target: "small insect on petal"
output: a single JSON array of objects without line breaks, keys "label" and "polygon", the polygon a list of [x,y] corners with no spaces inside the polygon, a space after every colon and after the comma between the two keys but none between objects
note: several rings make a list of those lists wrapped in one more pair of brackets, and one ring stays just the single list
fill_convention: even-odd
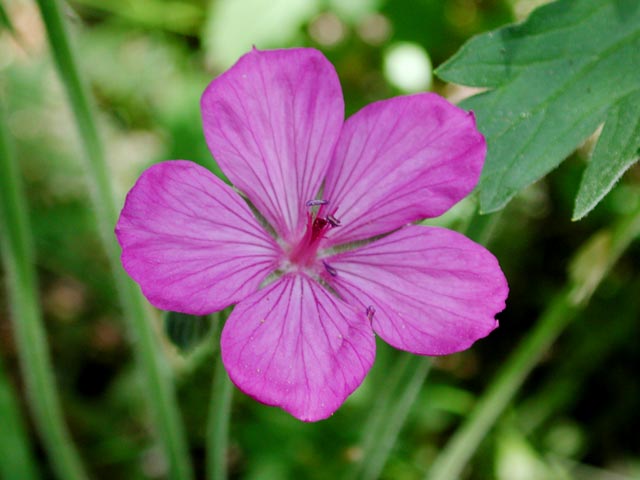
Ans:
[{"label": "small insect on petal", "polygon": [[322,262],[326,270],[330,275],[334,277],[337,276],[337,272],[336,269],[331,266],[325,261],[323,260]]}]

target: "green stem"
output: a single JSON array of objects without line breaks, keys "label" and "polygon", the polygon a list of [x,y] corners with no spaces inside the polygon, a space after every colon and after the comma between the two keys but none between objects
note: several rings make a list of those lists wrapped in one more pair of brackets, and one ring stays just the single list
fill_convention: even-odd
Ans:
[{"label": "green stem", "polygon": [[566,289],[553,300],[534,328],[505,363],[503,368],[492,382],[462,426],[457,431],[435,461],[427,478],[431,480],[458,479],[464,467],[489,429],[517,391],[530,371],[557,336],[575,315],[577,310],[569,299],[570,290]]},{"label": "green stem", "polygon": [[34,417],[34,421],[58,478],[73,480],[87,478],[64,422],[59,400],[57,395],[39,303],[36,275],[34,267],[34,257],[25,198],[21,185],[18,167],[8,143],[8,137],[5,131],[4,112],[0,110],[0,178],[4,179],[0,193],[0,226],[3,258],[6,269],[13,328],[30,407]]},{"label": "green stem", "polygon": [[145,389],[150,408],[170,469],[170,477],[176,479],[191,479],[193,475],[188,458],[186,440],[174,391],[170,370],[162,353],[154,326],[155,319],[137,287],[126,275],[120,264],[119,251],[113,232],[118,212],[108,169],[86,92],[82,83],[57,0],[37,0],[46,28],[55,61],[72,108],[85,152],[87,172],[91,185],[93,205],[97,214],[99,230],[115,279],[134,346],[136,356],[146,382]]},{"label": "green stem", "polygon": [[0,416],[3,420],[3,427],[0,431],[0,458],[4,460],[0,461],[0,478],[7,480],[21,479],[30,480],[39,478],[35,467],[36,463],[32,456],[29,443],[22,416],[10,382],[0,363]]},{"label": "green stem", "polygon": [[[207,433],[207,468],[208,478],[212,480],[223,480],[227,478],[227,461],[228,439],[233,389],[233,385],[228,376],[221,358],[218,356],[215,370],[209,415]],[[222,320],[223,316],[221,314],[220,319]]]},{"label": "green stem", "polygon": [[[597,242],[588,241],[578,253],[573,265],[591,265],[591,271],[579,278],[573,278],[561,292],[556,295],[533,328],[503,365],[473,410],[446,445],[434,462],[430,471],[426,478],[430,480],[441,480],[458,479],[466,465],[487,433],[512,399],[531,371],[557,337],[586,304],[593,292],[633,239],[640,234],[640,210],[620,220],[613,228],[605,243],[599,242],[603,236],[599,233],[592,238]],[[599,261],[594,262],[593,249],[594,244],[604,248],[604,252],[600,251]]]},{"label": "green stem", "polygon": [[383,413],[385,417],[380,417],[379,427],[371,437],[372,441],[365,441],[368,446],[365,450],[363,457],[366,461],[361,462],[359,470],[355,477],[365,480],[374,480],[378,478],[384,467],[401,430],[422,387],[431,366],[431,358],[412,356],[405,354],[409,359],[403,376],[403,388],[398,396],[389,402]]},{"label": "green stem", "polygon": [[492,237],[501,217],[501,212],[497,212],[492,214],[487,214],[481,215],[477,209],[476,209],[469,220],[464,231],[465,235],[472,240],[486,246]]},{"label": "green stem", "polygon": [[[603,322],[590,328],[581,328],[570,340],[571,355],[563,356],[562,363],[554,369],[553,375],[537,389],[538,393],[529,396],[517,406],[518,425],[522,432],[527,435],[544,426],[551,417],[559,411],[566,409],[579,399],[587,377],[600,367],[610,353],[616,351],[634,335],[635,323],[640,309],[636,307],[631,310],[619,313],[615,325]],[[640,282],[636,282],[631,288],[640,286]]]},{"label": "green stem", "polygon": [[411,356],[400,354],[389,374],[383,377],[384,387],[379,390],[376,396],[376,400],[365,421],[361,433],[361,448],[363,453],[360,461],[354,465],[352,478],[358,478],[362,473],[365,464],[370,462],[371,458],[371,453],[377,449],[376,444],[381,440],[379,432],[383,429],[384,424],[387,419],[392,406],[394,394],[401,384],[401,380],[407,376],[411,363]]}]

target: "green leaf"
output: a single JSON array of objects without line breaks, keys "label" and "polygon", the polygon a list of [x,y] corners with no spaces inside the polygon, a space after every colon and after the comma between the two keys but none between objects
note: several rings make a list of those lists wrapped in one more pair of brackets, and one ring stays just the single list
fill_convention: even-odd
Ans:
[{"label": "green leaf", "polygon": [[475,112],[480,130],[486,135],[488,146],[488,155],[479,185],[481,210],[487,212],[499,210],[519,191],[552,170],[604,122],[608,112],[624,98],[640,90],[640,3],[636,0],[560,0],[537,9],[523,24],[512,25],[473,38],[435,72],[444,80],[477,87],[486,87],[490,90],[463,101],[462,106]]},{"label": "green leaf", "polygon": [[640,89],[621,99],[609,110],[604,128],[582,180],[576,199],[573,220],[579,220],[592,210],[612,188],[626,170],[637,161],[640,155]]},{"label": "green leaf", "polygon": [[210,317],[206,316],[196,316],[175,312],[167,312],[164,323],[165,332],[172,343],[184,354],[200,343],[204,338],[208,337],[212,325]]}]

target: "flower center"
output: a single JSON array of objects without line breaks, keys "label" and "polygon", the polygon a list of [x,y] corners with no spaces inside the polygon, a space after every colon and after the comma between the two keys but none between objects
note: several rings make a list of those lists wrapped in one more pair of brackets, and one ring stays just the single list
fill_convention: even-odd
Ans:
[{"label": "flower center", "polygon": [[332,228],[340,226],[340,222],[331,214],[323,215],[322,211],[327,202],[323,200],[311,200],[305,204],[311,208],[318,206],[320,207],[315,213],[311,211],[307,213],[307,224],[305,232],[298,242],[293,247],[289,253],[288,258],[291,263],[300,267],[308,267],[312,265],[316,259],[317,251],[327,231]]}]

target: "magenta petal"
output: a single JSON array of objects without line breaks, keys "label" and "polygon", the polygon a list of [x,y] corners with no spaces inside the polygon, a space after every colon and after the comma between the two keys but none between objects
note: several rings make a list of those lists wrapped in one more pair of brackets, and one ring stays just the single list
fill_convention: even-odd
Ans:
[{"label": "magenta petal", "polygon": [[363,310],[367,309],[372,317],[374,331],[392,346],[418,354],[431,355],[443,355],[466,349],[476,340],[485,336],[497,327],[496,314],[504,309],[508,289],[506,281],[496,259],[489,251],[460,234],[446,229],[434,227],[409,226],[361,248],[338,254],[326,260],[336,272],[336,277],[327,276],[330,283],[345,300]]},{"label": "magenta petal", "polygon": [[285,240],[291,240],[300,235],[305,225],[307,209],[304,202],[314,199],[319,189],[344,120],[344,107],[341,88],[334,68],[318,50],[298,48],[286,50],[260,51],[255,49],[242,57],[232,68],[211,82],[202,97],[201,104],[205,136],[210,149],[221,168],[237,188],[244,192],[258,209]]},{"label": "magenta petal", "polygon": [[194,314],[204,314],[219,310],[240,300],[256,290],[264,278],[275,269],[280,253],[279,247],[258,223],[241,197],[205,168],[189,161],[170,161],[154,165],[144,172],[128,195],[116,228],[116,234],[122,249],[122,262],[125,269],[134,280],[139,283],[145,295],[153,305],[162,309]]},{"label": "magenta petal", "polygon": [[330,416],[360,384],[373,363],[375,352],[375,338],[364,312],[358,312],[329,293],[315,281],[302,274],[285,276],[239,303],[229,317],[222,333],[221,345],[223,361],[231,379],[245,393],[266,404],[280,407],[303,421],[316,421]]},{"label": "magenta petal", "polygon": [[338,244],[368,238],[391,231],[411,222],[440,215],[471,192],[478,180],[483,165],[486,149],[484,138],[476,128],[473,115],[451,104],[435,94],[425,93],[410,96],[398,97],[370,104],[348,119],[343,128],[325,183],[324,196],[330,203],[326,208],[340,220],[343,225],[330,233],[330,244]]}]

